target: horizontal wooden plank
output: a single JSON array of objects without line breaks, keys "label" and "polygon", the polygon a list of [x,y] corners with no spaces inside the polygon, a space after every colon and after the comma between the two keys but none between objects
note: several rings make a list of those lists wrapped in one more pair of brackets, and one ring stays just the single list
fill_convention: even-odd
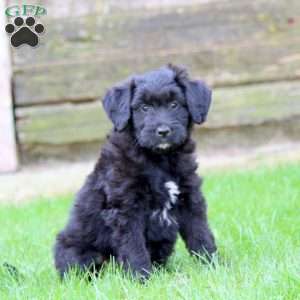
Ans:
[{"label": "horizontal wooden plank", "polygon": [[[209,115],[209,119],[204,127],[211,128],[237,127],[243,125],[255,125],[267,122],[284,120],[298,116],[300,117],[300,82],[284,82],[282,83],[266,84],[232,88],[222,88],[214,90],[214,99],[212,109]],[[21,108],[17,108],[17,124],[20,142],[22,145],[43,144],[48,144],[61,145],[75,143],[82,143],[103,140],[112,126],[103,112],[100,101],[96,102],[87,104],[67,104],[56,106]]]},{"label": "horizontal wooden plank", "polygon": [[235,44],[235,46],[251,44],[249,40],[264,43],[263,34],[268,39],[276,40],[277,35],[281,35],[296,30],[292,33],[296,36],[299,31],[296,17],[300,12],[300,6],[299,1],[291,0],[288,6],[284,0],[271,1],[267,0],[251,1],[234,1],[209,2],[205,4],[183,8],[172,7],[167,10],[160,10],[138,12],[134,10],[125,13],[105,14],[97,13],[80,18],[74,17],[53,20],[49,17],[44,19],[47,34],[42,40],[42,45],[34,50],[35,55],[32,55],[32,49],[28,47],[23,47],[14,50],[14,62],[16,66],[31,67],[38,66],[49,63],[54,64],[60,64],[70,61],[77,62],[78,58],[84,63],[96,59],[100,56],[119,57],[123,54],[132,55],[132,50],[150,53],[155,50],[175,51],[179,46],[180,50],[189,49],[208,50],[215,46]]},{"label": "horizontal wooden plank", "polygon": [[220,12],[215,14],[222,18],[213,22],[214,18],[208,12],[206,6],[195,7],[182,10],[173,9],[164,13],[160,11],[151,12],[147,11],[140,13],[134,11],[123,14],[102,14],[90,15],[79,19],[73,17],[60,20],[60,22],[45,17],[44,22],[47,29],[47,38],[43,39],[43,46],[36,49],[34,59],[32,55],[32,49],[25,47],[14,50],[15,65],[34,66],[42,63],[57,62],[73,59],[88,59],[101,55],[111,55],[111,51],[118,54],[130,49],[143,50],[174,48],[187,40],[188,44],[199,46],[199,41],[203,45],[215,40],[222,41],[236,38],[237,35],[243,37],[243,31],[250,33],[257,32],[259,25],[256,16],[251,9],[246,18],[241,18],[233,13],[247,7],[238,5],[236,9],[227,15]]},{"label": "horizontal wooden plank", "polygon": [[35,143],[64,144],[82,142],[88,142],[96,140],[103,139],[109,131],[111,126],[102,108],[100,101],[90,104],[78,105],[66,104],[55,107],[38,107],[19,109],[17,111],[17,117],[19,120],[17,121],[19,137],[21,142]]},{"label": "horizontal wooden plank", "polygon": [[138,14],[134,11],[121,14],[92,15],[80,18],[65,19],[58,21],[48,20],[47,33],[43,38],[43,45],[33,50],[27,47],[23,47],[14,51],[15,73],[16,105],[25,105],[65,101],[80,101],[101,96],[105,88],[133,73],[140,72],[171,62],[186,65],[196,77],[205,77],[212,85],[226,85],[252,82],[271,81],[300,78],[300,27],[295,16],[300,14],[300,2],[291,0],[287,6],[284,0],[274,1],[261,0],[251,1],[219,1],[181,9],[171,8],[163,12],[152,10]]}]

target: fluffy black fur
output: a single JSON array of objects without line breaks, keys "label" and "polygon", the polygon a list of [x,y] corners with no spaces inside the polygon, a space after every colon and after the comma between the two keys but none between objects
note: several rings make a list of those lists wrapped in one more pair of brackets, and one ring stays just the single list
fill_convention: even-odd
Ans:
[{"label": "fluffy black fur", "polygon": [[211,101],[211,92],[203,82],[190,80],[184,69],[169,65],[140,76],[134,76],[118,86],[112,88],[104,98],[104,108],[115,127],[101,151],[101,155],[95,167],[78,194],[67,225],[63,231],[58,234],[55,249],[55,266],[62,277],[72,266],[84,270],[92,268],[98,270],[106,259],[112,256],[128,270],[139,276],[148,277],[151,272],[152,264],[165,264],[172,251],[179,231],[190,253],[205,256],[209,259],[216,250],[214,239],[208,225],[205,201],[200,189],[201,180],[196,173],[197,166],[194,156],[195,145],[190,136],[193,123],[204,123]]}]

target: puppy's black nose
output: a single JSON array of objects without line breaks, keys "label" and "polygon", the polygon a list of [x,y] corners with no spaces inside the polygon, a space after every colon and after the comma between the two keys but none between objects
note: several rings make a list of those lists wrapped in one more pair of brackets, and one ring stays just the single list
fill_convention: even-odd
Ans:
[{"label": "puppy's black nose", "polygon": [[163,125],[159,126],[156,130],[156,132],[157,136],[162,137],[168,137],[166,136],[170,135],[171,131],[171,128],[168,126],[166,125]]}]

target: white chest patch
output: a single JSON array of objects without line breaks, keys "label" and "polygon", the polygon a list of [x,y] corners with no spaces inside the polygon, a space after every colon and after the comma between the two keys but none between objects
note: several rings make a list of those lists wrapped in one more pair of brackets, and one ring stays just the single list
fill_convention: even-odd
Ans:
[{"label": "white chest patch", "polygon": [[180,193],[179,189],[176,183],[172,181],[167,181],[164,186],[167,190],[169,195],[169,199],[167,199],[164,206],[161,210],[157,210],[153,212],[152,217],[154,217],[158,216],[161,223],[166,223],[169,227],[172,223],[177,224],[176,220],[170,215],[169,211],[171,210],[172,206],[176,204],[178,196]]},{"label": "white chest patch", "polygon": [[177,198],[180,193],[179,189],[176,183],[172,181],[169,181],[165,183],[165,186],[168,191],[171,203],[174,204],[177,202]]}]

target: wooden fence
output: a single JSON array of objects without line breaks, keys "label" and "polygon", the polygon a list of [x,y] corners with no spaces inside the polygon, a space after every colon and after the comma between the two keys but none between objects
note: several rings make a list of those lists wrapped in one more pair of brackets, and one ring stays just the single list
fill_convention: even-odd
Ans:
[{"label": "wooden fence", "polygon": [[[58,153],[65,147],[101,141],[108,132],[110,125],[102,110],[100,100],[107,88],[130,74],[141,72],[171,62],[187,66],[193,76],[205,79],[214,89],[214,104],[207,123],[202,130],[207,131],[245,126],[259,126],[273,121],[281,125],[292,119],[295,126],[299,126],[300,102],[300,1],[270,0],[192,0],[144,1],[140,0],[122,1],[111,0],[93,1],[70,1],[50,0],[41,2],[48,10],[47,16],[39,20],[45,25],[46,31],[38,48],[22,47],[18,49],[12,49],[13,86],[17,136],[21,153],[45,154],[49,149]],[[8,5],[16,2],[8,0]]]}]

